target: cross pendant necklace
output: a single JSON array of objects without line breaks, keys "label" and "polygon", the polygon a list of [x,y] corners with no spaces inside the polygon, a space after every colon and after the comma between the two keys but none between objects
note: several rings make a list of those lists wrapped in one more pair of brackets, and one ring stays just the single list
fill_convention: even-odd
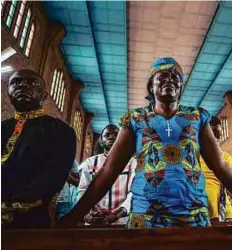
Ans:
[{"label": "cross pendant necklace", "polygon": [[167,123],[168,128],[166,130],[167,134],[168,132],[168,137],[170,137],[172,130],[172,128],[171,128],[168,120]]}]

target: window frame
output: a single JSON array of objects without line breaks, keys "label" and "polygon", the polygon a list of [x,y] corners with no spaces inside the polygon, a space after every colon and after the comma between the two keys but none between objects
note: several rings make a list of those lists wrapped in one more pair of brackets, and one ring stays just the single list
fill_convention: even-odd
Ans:
[{"label": "window frame", "polygon": [[[82,135],[82,129],[83,121],[81,111],[80,109],[76,109],[74,112],[73,121],[73,127],[76,133],[77,140],[80,141],[81,141]],[[80,124],[79,125],[81,126],[77,126],[78,124],[78,120],[80,120]],[[76,121],[75,123],[75,119],[76,117]],[[78,116],[76,115],[79,114]],[[78,129],[79,127],[79,131]]]},{"label": "window frame", "polygon": [[[89,157],[90,155],[91,157],[92,151],[91,153],[92,150],[91,149],[92,137],[90,132],[88,132],[87,136],[86,134],[85,143],[85,151]],[[89,147],[90,152],[88,152],[87,147],[86,148],[88,138],[90,138],[89,141],[90,141],[89,146],[90,144],[90,149]]]},{"label": "window frame", "polygon": [[[7,28],[12,32],[13,26],[14,28],[15,19],[17,18],[17,14],[18,8],[20,5],[18,1],[16,0],[16,4],[13,15],[11,21],[10,25],[8,27],[7,22],[7,21],[9,17],[11,8],[13,3],[13,1],[4,1],[6,2],[5,7],[9,7],[8,12],[7,10],[7,14],[6,12],[5,15],[2,19],[2,20]],[[6,8],[3,8],[2,11],[5,12]],[[8,3],[10,4],[7,4]]]},{"label": "window frame", "polygon": [[229,128],[228,117],[226,116],[222,116],[220,117],[222,132],[221,138],[220,140],[220,144],[222,144],[228,140],[229,136]]},{"label": "window frame", "polygon": [[[27,58],[31,57],[30,56],[30,54],[33,44],[33,43],[35,39],[34,40],[36,28],[36,24],[35,20],[32,20],[31,25],[29,30],[26,44],[25,48],[25,52],[24,53]],[[33,25],[34,26],[33,37],[32,35],[31,43],[29,47],[29,49],[28,56],[26,53],[28,48],[29,40],[30,42],[30,37],[32,29]]]},{"label": "window frame", "polygon": [[[50,97],[54,103],[60,113],[62,114],[64,110],[65,105],[66,87],[65,81],[64,70],[58,67],[56,67],[53,73],[52,82],[51,86],[50,87]],[[55,76],[55,72],[56,72],[56,76]],[[54,79],[54,75],[55,77]]]},{"label": "window frame", "polygon": [[[19,49],[20,48],[23,52],[25,56],[25,47],[27,46],[25,46],[28,40],[29,33],[30,29],[33,19],[33,14],[32,9],[29,5],[25,12],[24,16],[24,20],[22,22],[20,34],[18,38]],[[26,32],[24,39],[24,43],[22,47],[21,45],[21,41],[24,30],[25,25],[27,20],[27,14],[30,9],[30,13],[31,12],[29,21],[27,30],[26,31]]]},{"label": "window frame", "polygon": [[26,0],[24,2],[25,2],[24,5],[24,9],[22,15],[21,21],[18,27],[18,32],[16,37],[14,34],[17,26],[17,22],[19,17],[22,4],[23,4],[23,1],[20,2],[20,4],[18,4],[17,10],[15,14],[15,16],[16,14],[15,19],[12,26],[12,32],[13,36],[17,41],[18,39],[18,38],[20,35],[20,30],[22,29],[20,29],[24,20],[24,17],[27,6],[27,4]]}]

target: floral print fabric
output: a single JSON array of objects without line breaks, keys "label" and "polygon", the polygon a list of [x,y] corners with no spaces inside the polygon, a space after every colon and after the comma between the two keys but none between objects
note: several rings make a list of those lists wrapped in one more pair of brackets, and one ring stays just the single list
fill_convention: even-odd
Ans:
[{"label": "floral print fabric", "polygon": [[207,198],[205,190],[205,181],[204,176],[199,164],[199,133],[202,128],[210,122],[210,116],[207,111],[201,108],[195,109],[190,107],[180,106],[176,114],[171,119],[166,119],[162,116],[157,114],[152,110],[151,106],[130,110],[122,117],[119,123],[122,126],[131,128],[135,135],[136,141],[137,166],[136,171],[135,178],[132,184],[132,191],[133,195],[132,204],[132,209],[129,218],[128,227],[133,228],[137,227],[142,228],[184,226],[189,226],[193,227],[200,226],[210,226],[208,210]]}]

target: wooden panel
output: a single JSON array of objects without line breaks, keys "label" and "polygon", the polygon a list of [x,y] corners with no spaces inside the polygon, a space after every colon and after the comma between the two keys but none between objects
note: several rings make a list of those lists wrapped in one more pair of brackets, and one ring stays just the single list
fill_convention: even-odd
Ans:
[{"label": "wooden panel", "polygon": [[5,250],[23,250],[62,250],[60,249],[67,250],[96,249],[103,250],[107,249],[114,250],[124,250],[122,249],[131,250],[149,250],[153,249],[166,250],[194,250],[219,249],[223,247],[223,250],[227,250],[231,249],[232,243],[232,224],[222,224],[213,228],[189,228],[157,229],[146,230],[136,229],[132,230],[117,228],[106,228],[98,229],[94,228],[82,229],[50,230],[11,231],[2,231],[2,249]]}]

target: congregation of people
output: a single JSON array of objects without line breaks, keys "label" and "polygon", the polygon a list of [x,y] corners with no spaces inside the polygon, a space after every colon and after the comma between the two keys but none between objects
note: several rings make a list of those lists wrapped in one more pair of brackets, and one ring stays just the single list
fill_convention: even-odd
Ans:
[{"label": "congregation of people", "polygon": [[181,67],[174,58],[165,57],[159,59],[153,63],[149,72],[147,86],[147,106],[126,111],[117,126],[109,123],[102,131],[97,144],[98,149],[95,155],[88,158],[80,164],[76,160],[76,136],[73,128],[61,120],[45,114],[43,108],[43,103],[46,99],[45,82],[39,74],[27,69],[16,72],[9,78],[8,89],[8,96],[15,110],[14,117],[3,121],[1,126],[2,132],[1,170],[2,176],[2,229],[26,229],[60,227],[67,228],[82,226],[123,226],[129,228],[203,227],[211,226],[214,222],[232,221],[232,156],[220,149],[221,128],[220,119],[211,115],[202,107],[196,108],[179,105],[184,86],[184,74]]}]

